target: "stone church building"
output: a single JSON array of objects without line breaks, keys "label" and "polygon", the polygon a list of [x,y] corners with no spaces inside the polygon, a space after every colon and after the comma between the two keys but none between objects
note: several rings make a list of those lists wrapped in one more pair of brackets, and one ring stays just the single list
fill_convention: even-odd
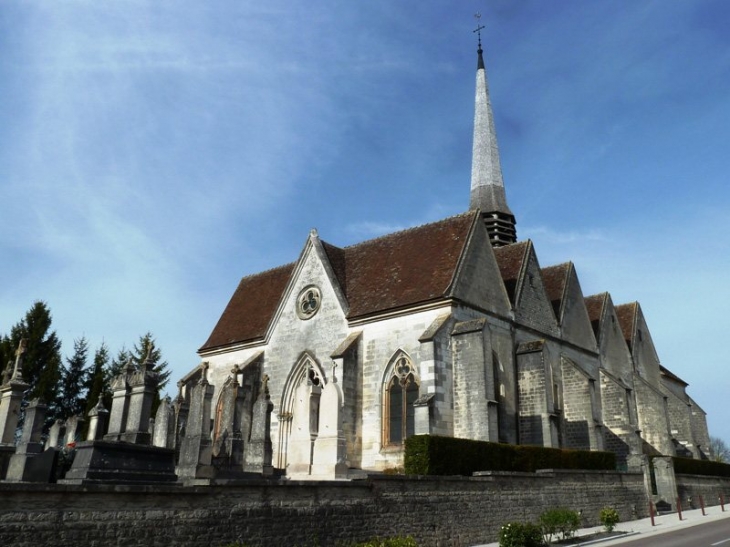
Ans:
[{"label": "stone church building", "polygon": [[404,438],[419,433],[518,444],[614,451],[623,462],[628,454],[640,453],[704,457],[710,442],[704,412],[685,391],[687,384],[662,366],[639,303],[615,304],[609,293],[585,296],[573,263],[542,267],[533,241],[517,241],[514,216],[507,204],[481,46],[477,66],[472,175],[469,210],[463,214],[342,248],[326,243],[313,229],[296,262],[243,278],[198,355],[207,365],[195,369],[180,383],[183,397],[202,376],[215,387],[210,406],[214,437],[223,433],[217,425],[225,400],[223,387],[232,383],[252,392],[248,400],[255,399],[264,374],[274,408],[271,418],[273,465],[294,478],[345,478],[361,471],[380,470],[402,466]]}]

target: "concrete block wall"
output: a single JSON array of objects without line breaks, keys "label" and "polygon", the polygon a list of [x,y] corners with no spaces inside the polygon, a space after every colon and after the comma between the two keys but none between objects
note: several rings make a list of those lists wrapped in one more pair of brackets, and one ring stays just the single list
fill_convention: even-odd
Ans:
[{"label": "concrete block wall", "polygon": [[325,547],[346,541],[362,541],[378,536],[413,535],[421,546],[460,547],[495,541],[500,526],[512,520],[533,521],[547,508],[563,506],[582,511],[584,525],[596,525],[600,508],[610,504],[618,510],[623,521],[648,515],[642,473],[564,471],[532,474],[495,473],[480,478],[425,477],[378,477],[352,482],[308,482],[254,483],[222,487],[167,487],[28,485],[0,484],[0,545],[27,547],[42,545],[122,545],[128,547],[210,547],[240,541],[252,546],[315,545]]}]

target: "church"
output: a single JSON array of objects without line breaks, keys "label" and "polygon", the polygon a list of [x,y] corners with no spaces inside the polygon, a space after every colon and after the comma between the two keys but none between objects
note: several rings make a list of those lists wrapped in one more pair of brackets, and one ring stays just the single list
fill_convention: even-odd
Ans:
[{"label": "church", "polygon": [[571,262],[542,267],[533,241],[517,241],[515,217],[507,202],[480,40],[477,59],[472,169],[469,208],[462,214],[342,248],[329,244],[313,229],[295,262],[243,278],[199,352],[203,364],[180,381],[181,397],[188,397],[191,385],[202,380],[214,386],[210,407],[213,441],[224,433],[219,425],[228,385],[242,386],[254,401],[260,389],[268,389],[273,405],[270,434],[273,466],[292,479],[348,478],[363,472],[396,469],[403,465],[404,440],[411,435],[430,434],[496,442],[615,452],[621,464],[631,454],[660,454],[704,458],[710,444],[705,413],[686,392],[687,384],[662,366],[639,302],[615,303],[608,292],[584,296],[575,265]]}]

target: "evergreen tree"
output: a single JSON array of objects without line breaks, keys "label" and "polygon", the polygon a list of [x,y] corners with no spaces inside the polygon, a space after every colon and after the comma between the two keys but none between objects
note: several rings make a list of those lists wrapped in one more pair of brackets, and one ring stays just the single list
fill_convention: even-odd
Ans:
[{"label": "evergreen tree", "polygon": [[111,410],[112,401],[113,395],[111,389],[111,385],[114,380],[123,370],[132,357],[131,353],[123,346],[117,353],[117,354],[108,365],[105,371],[104,387],[102,399],[104,407],[108,410]]},{"label": "evergreen tree", "polygon": [[62,360],[60,351],[61,343],[56,334],[51,328],[52,320],[50,310],[45,302],[36,301],[22,320],[12,327],[10,335],[4,337],[1,344],[3,361],[14,360],[16,349],[22,338],[27,339],[26,351],[23,357],[22,377],[31,386],[23,399],[23,408],[31,400],[35,398],[41,398],[48,406],[47,416],[49,420],[55,419],[57,412],[57,402],[59,391],[59,381],[61,377]]},{"label": "evergreen tree", "polygon": [[152,333],[148,332],[141,336],[137,344],[135,343],[131,356],[135,365],[140,366],[148,359],[152,364],[152,369],[159,374],[159,378],[158,387],[152,407],[152,415],[154,417],[161,401],[160,394],[169,381],[171,372],[168,368],[168,363],[162,359],[162,353],[160,349],[156,347],[155,340]]},{"label": "evergreen tree", "polygon": [[149,352],[149,359],[153,365],[152,369],[159,374],[159,382],[158,386],[161,391],[167,385],[171,372],[168,368],[168,362],[162,359],[162,352],[156,345],[153,335],[149,332],[141,336],[137,344],[135,343],[131,356],[135,365],[140,366],[147,360]]},{"label": "evergreen tree", "polygon": [[[98,402],[100,397],[103,398],[105,391],[109,391],[107,387],[110,382],[108,375],[109,359],[109,349],[103,341],[101,345],[95,352],[93,362],[93,366],[88,377],[87,386],[87,403],[83,414],[87,415],[95,407]],[[110,407],[106,407],[108,411]]]},{"label": "evergreen tree", "polygon": [[61,384],[58,405],[59,414],[62,418],[66,418],[82,414],[86,407],[90,373],[87,366],[88,344],[87,339],[83,337],[74,341],[74,352],[72,357],[66,359],[66,365],[61,372]]}]

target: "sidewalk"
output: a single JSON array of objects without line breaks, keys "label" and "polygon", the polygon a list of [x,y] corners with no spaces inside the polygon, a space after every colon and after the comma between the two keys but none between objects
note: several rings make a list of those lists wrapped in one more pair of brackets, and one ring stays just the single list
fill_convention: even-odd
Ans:
[{"label": "sidewalk", "polygon": [[[677,513],[664,514],[655,518],[655,526],[652,527],[650,518],[620,523],[615,527],[616,531],[628,532],[627,534],[619,538],[589,541],[574,544],[570,547],[593,545],[604,547],[622,544],[637,539],[638,534],[646,536],[664,533],[674,530],[698,525],[708,522],[730,517],[730,505],[726,504],[724,513],[719,505],[705,508],[706,517],[702,515],[701,509],[682,511],[683,520],[679,520]],[[584,537],[604,530],[602,525],[578,530],[575,537]],[[498,547],[498,542],[473,546],[475,547]]]}]

